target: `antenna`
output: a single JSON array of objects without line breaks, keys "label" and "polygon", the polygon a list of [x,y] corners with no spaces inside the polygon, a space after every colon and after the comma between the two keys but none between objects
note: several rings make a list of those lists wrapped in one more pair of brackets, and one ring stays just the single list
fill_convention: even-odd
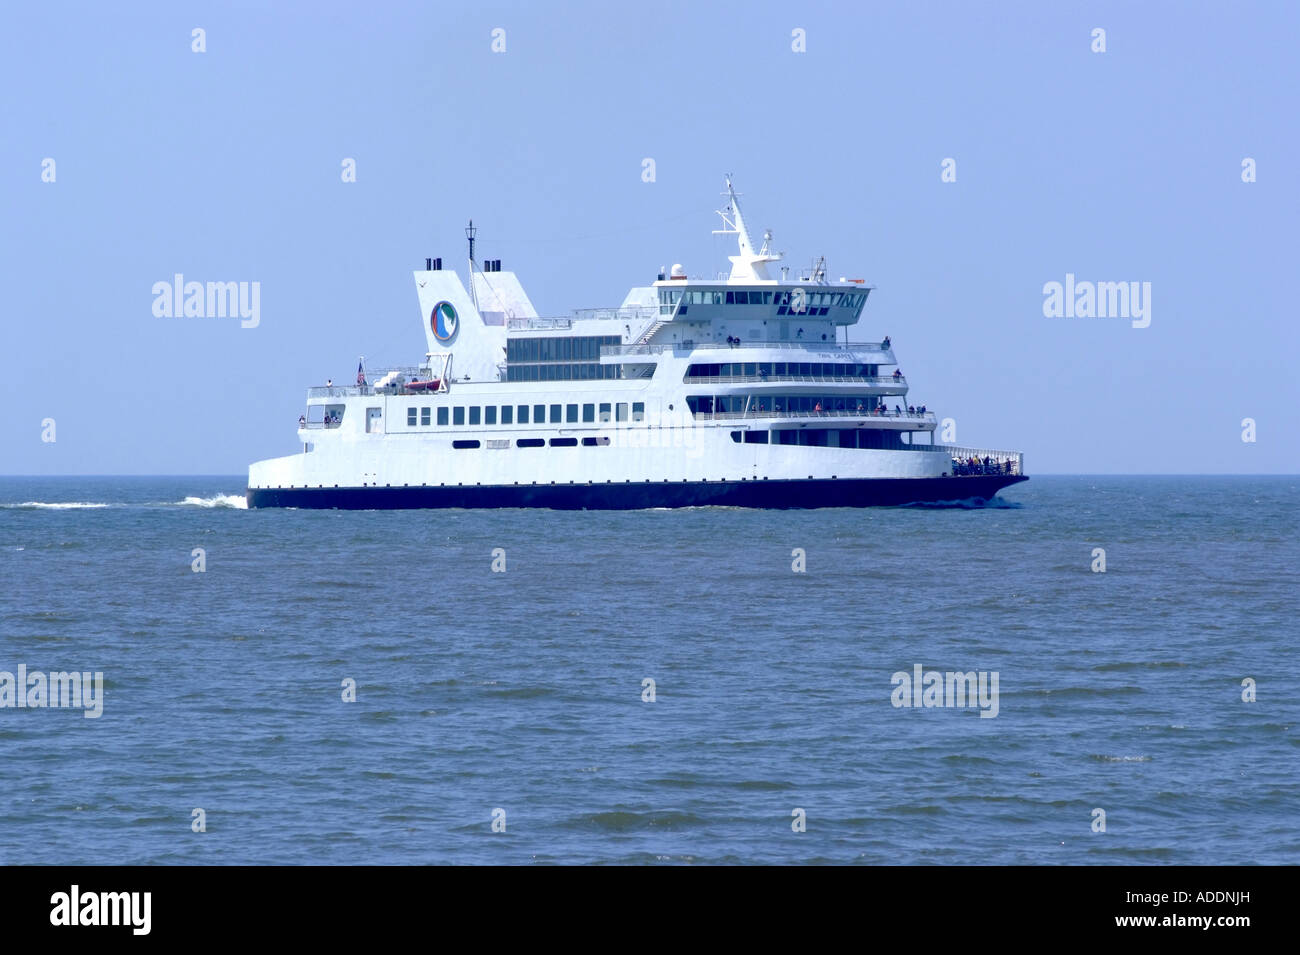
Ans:
[{"label": "antenna", "polygon": [[468,240],[469,250],[469,285],[472,299],[476,310],[478,309],[478,305],[474,280],[474,271],[475,267],[474,248],[476,230],[471,219],[465,231]]}]

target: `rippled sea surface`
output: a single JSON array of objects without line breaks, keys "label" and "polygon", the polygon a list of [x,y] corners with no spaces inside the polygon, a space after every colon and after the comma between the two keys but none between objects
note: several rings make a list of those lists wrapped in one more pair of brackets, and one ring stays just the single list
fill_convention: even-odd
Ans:
[{"label": "rippled sea surface", "polygon": [[[98,720],[71,709],[0,708],[0,863],[1293,863],[1300,860],[1299,478],[1039,477],[1002,493],[1001,506],[769,512],[723,509],[627,512],[475,511],[329,512],[243,510],[241,477],[0,479],[0,671],[103,671],[106,696]],[[981,719],[979,707],[894,707],[893,673],[924,670],[998,672],[998,715]],[[190,831],[195,808],[206,812],[206,833]],[[796,547],[806,552],[806,573],[792,571]],[[1095,547],[1105,549],[1106,572],[1093,572]],[[343,702],[344,680],[356,680],[356,702]],[[495,548],[504,549],[505,573],[492,571]],[[193,572],[194,548],[203,548],[206,570]],[[493,832],[494,810],[504,810],[505,832]]]}]

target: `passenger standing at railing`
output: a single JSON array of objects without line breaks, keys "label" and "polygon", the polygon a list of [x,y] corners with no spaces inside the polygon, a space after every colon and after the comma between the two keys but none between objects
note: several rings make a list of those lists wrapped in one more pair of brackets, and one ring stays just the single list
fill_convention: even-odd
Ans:
[{"label": "passenger standing at railing", "polygon": [[887,350],[891,347],[891,340],[889,336],[885,335],[881,344],[882,345],[882,349]]}]

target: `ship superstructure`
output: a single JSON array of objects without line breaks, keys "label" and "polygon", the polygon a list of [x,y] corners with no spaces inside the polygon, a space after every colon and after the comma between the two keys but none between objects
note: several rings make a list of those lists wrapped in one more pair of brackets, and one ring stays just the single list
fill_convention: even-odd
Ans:
[{"label": "ship superstructure", "polygon": [[854,506],[990,498],[1001,488],[1025,479],[1021,453],[935,445],[936,415],[913,402],[888,338],[875,342],[849,342],[873,288],[860,279],[829,280],[823,261],[792,276],[771,247],[771,234],[755,249],[730,178],[720,232],[738,239],[729,275],[690,279],[679,264],[659,272],[654,283],[632,289],[619,307],[583,310],[559,318],[538,316],[517,277],[497,260],[475,261],[472,222],[467,283],[435,258],[414,274],[427,347],[423,363],[374,375],[360,371],[356,385],[311,387],[298,430],[301,452],[250,466],[249,506],[340,508],[461,507],[635,508],[704,505],[775,507]]}]

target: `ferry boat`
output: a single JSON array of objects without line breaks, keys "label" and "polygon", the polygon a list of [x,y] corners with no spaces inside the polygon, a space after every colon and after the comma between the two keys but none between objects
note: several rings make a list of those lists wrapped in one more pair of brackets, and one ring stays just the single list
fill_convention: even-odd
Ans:
[{"label": "ferry boat", "polygon": [[912,400],[890,341],[850,341],[873,288],[860,279],[828,279],[824,259],[792,276],[771,245],[771,233],[755,248],[729,177],[719,234],[737,236],[729,274],[689,278],[680,264],[659,271],[653,283],[632,288],[619,307],[579,310],[566,317],[539,317],[515,273],[475,258],[473,222],[469,227],[468,282],[433,258],[413,274],[428,351],[418,366],[386,369],[372,377],[362,363],[355,385],[310,387],[298,427],[299,453],[251,464],[247,492],[248,506],[351,509],[519,507],[623,509],[712,505],[772,508],[848,507],[988,499],[1006,486],[1026,480],[1021,453],[935,444],[936,415]]}]

